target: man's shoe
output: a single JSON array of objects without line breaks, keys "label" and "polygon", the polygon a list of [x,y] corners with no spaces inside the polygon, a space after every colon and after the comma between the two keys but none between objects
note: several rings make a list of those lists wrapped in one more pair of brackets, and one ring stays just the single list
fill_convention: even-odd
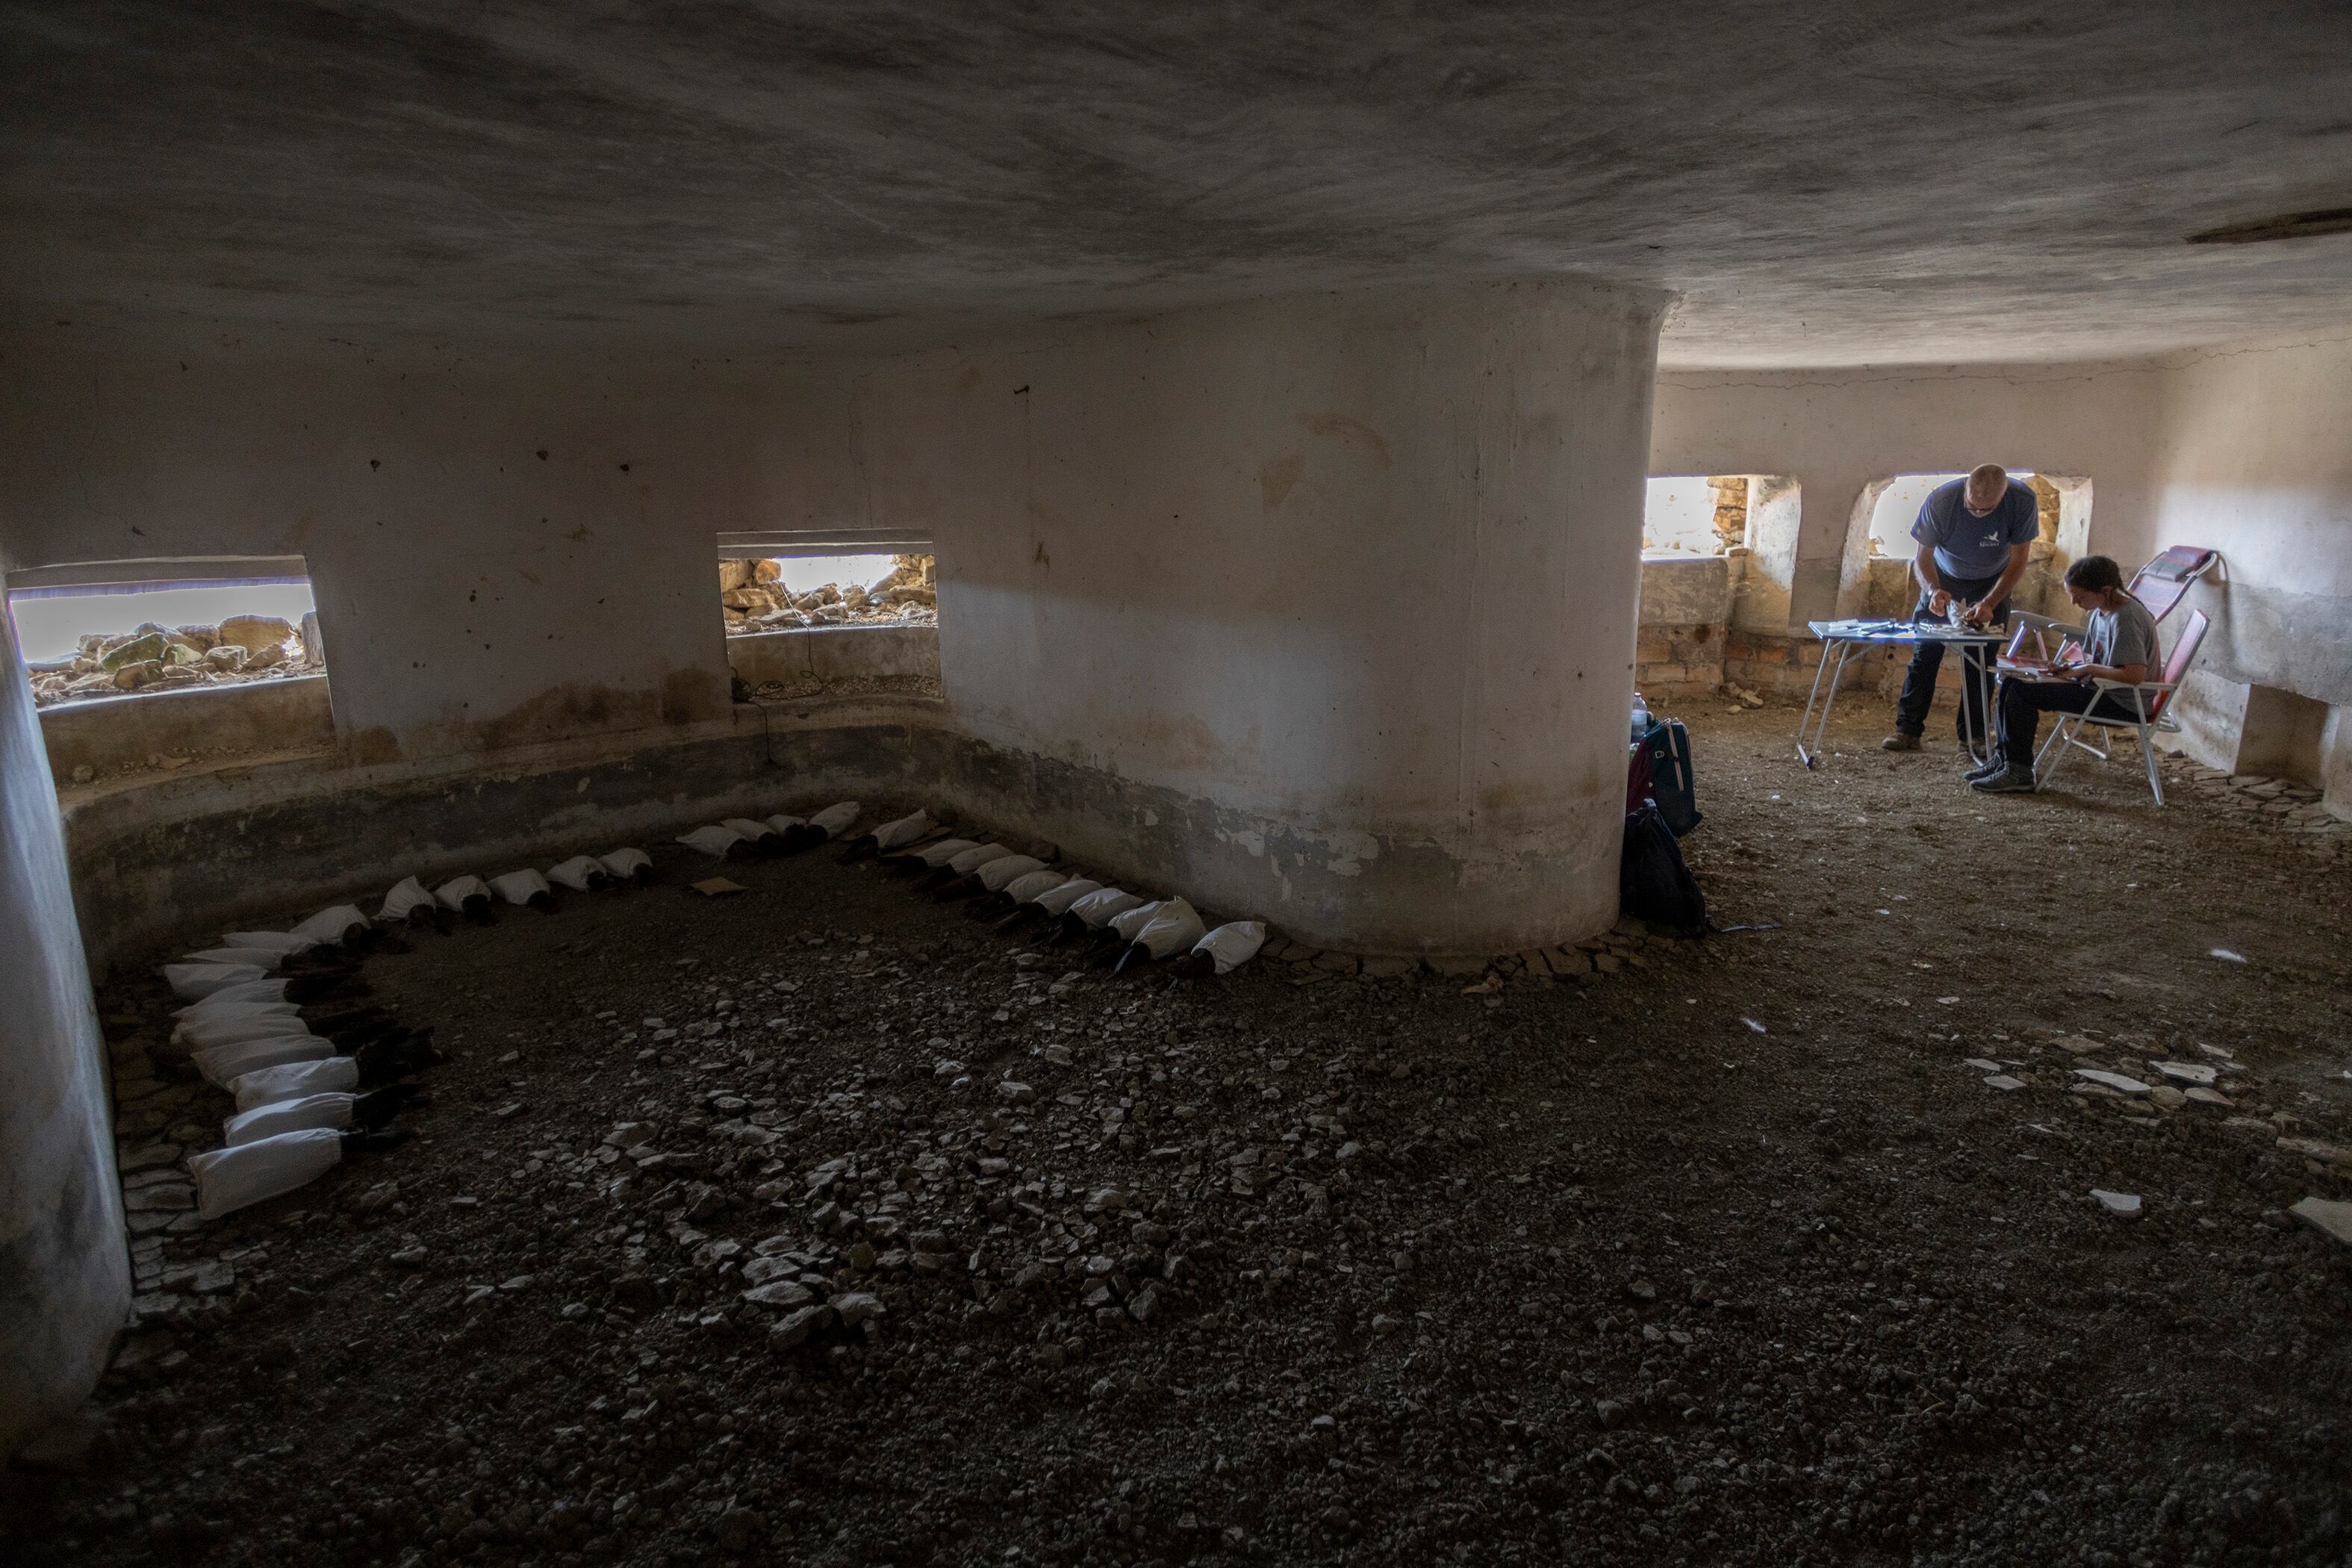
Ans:
[{"label": "man's shoe", "polygon": [[1881,749],[1887,752],[1916,752],[1921,750],[1922,742],[1921,736],[1898,731],[1886,736],[1881,742]]},{"label": "man's shoe", "polygon": [[2025,794],[2034,792],[2036,787],[2035,774],[2030,770],[2005,769],[1971,783],[1971,788],[1977,792],[1993,795]]},{"label": "man's shoe", "polygon": [[1963,778],[1965,782],[1972,783],[2009,770],[2005,760],[1997,754],[1993,758],[1980,763],[1972,763],[1963,770]]}]

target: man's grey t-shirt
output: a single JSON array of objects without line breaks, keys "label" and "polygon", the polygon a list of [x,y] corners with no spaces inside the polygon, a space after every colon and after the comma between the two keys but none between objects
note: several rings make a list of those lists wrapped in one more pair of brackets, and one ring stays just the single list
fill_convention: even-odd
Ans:
[{"label": "man's grey t-shirt", "polygon": [[1910,534],[1916,542],[1934,545],[1937,566],[1940,574],[1966,579],[1994,578],[2006,567],[2012,545],[2032,543],[2039,534],[2038,504],[2032,489],[2014,479],[2009,480],[2005,493],[1994,509],[1980,518],[1969,512],[1964,500],[1965,479],[1937,487],[1925,500]]},{"label": "man's grey t-shirt", "polygon": [[2119,668],[2137,663],[2147,666],[2141,679],[2148,683],[2163,679],[2163,658],[2155,619],[2141,601],[2126,594],[2117,611],[2093,610],[2087,618],[2084,651],[2092,663]]}]

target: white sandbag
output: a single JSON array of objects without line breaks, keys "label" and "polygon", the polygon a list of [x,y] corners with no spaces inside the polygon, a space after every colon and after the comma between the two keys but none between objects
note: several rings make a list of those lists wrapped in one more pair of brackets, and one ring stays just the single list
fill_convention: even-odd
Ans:
[{"label": "white sandbag", "polygon": [[163,965],[163,973],[174,994],[185,1001],[200,1001],[230,986],[268,978],[263,967],[250,964],[196,962]]},{"label": "white sandbag", "polygon": [[974,847],[950,858],[947,868],[959,877],[971,875],[984,866],[996,860],[1011,857],[1013,853],[1008,847],[1000,844],[990,843]]},{"label": "white sandbag", "polygon": [[271,952],[283,956],[302,953],[320,944],[318,940],[294,931],[231,931],[222,933],[221,941],[224,946]]},{"label": "white sandbag", "polygon": [[1265,922],[1255,921],[1227,922],[1207,932],[1193,945],[1192,952],[1210,956],[1217,974],[1226,973],[1255,955],[1267,939]]},{"label": "white sandbag", "polygon": [[634,879],[642,872],[650,870],[650,859],[642,850],[632,847],[622,847],[599,857],[598,860],[606,872],[616,879],[626,880]]},{"label": "white sandbag", "polygon": [[545,878],[534,868],[524,868],[493,877],[488,884],[494,892],[510,905],[530,907],[534,900],[544,899],[551,902],[551,891]]},{"label": "white sandbag", "polygon": [[764,826],[771,831],[780,836],[787,836],[794,828],[807,826],[807,819],[798,816],[782,813],[772,815],[764,819]]},{"label": "white sandbag", "polygon": [[436,900],[415,877],[412,876],[402,880],[388,892],[376,918],[381,921],[405,921],[417,912],[431,909]]},{"label": "white sandbag", "polygon": [[957,856],[977,846],[976,841],[959,838],[946,838],[908,852],[909,857],[934,869],[947,864]]},{"label": "white sandbag", "polygon": [[1042,868],[1045,863],[1037,858],[1019,855],[1007,855],[984,863],[979,869],[979,880],[988,892],[1003,891],[1018,879]]},{"label": "white sandbag", "polygon": [[1074,878],[1056,886],[1050,887],[1030,896],[1030,901],[1034,902],[1050,917],[1057,919],[1084,899],[1104,889],[1098,881],[1084,878]]},{"label": "white sandbag", "polygon": [[488,888],[480,878],[471,875],[464,875],[449,880],[435,889],[434,896],[437,904],[452,912],[464,913],[468,901],[478,900],[487,903],[491,896]]},{"label": "white sandbag", "polygon": [[343,1134],[329,1128],[289,1132],[190,1157],[186,1163],[195,1178],[200,1218],[208,1221],[307,1184],[341,1162]]},{"label": "white sandbag", "polygon": [[862,809],[861,804],[856,801],[843,801],[812,814],[807,824],[819,829],[829,838],[838,837],[856,822]]},{"label": "white sandbag", "polygon": [[252,1143],[272,1136],[319,1128],[344,1131],[352,1125],[355,1095],[342,1091],[325,1091],[295,1099],[271,1102],[240,1111],[224,1121],[224,1142],[230,1147]]},{"label": "white sandbag", "polygon": [[[1048,869],[1037,869],[1015,878],[998,889],[1016,904],[1024,903],[1049,890],[1064,885],[1071,879],[1067,873]],[[983,882],[994,867],[983,868]]]},{"label": "white sandbag", "polygon": [[1141,929],[1161,908],[1161,901],[1139,902],[1118,912],[1108,921],[1108,926],[1122,942],[1132,942]]},{"label": "white sandbag", "polygon": [[357,1059],[348,1056],[331,1056],[315,1060],[283,1064],[240,1074],[227,1085],[239,1111],[319,1093],[356,1091],[360,1080]]},{"label": "white sandbag", "polygon": [[247,1073],[291,1062],[319,1060],[334,1054],[331,1041],[306,1034],[268,1037],[211,1047],[194,1053],[192,1059],[205,1079],[221,1088]]},{"label": "white sandbag", "polygon": [[738,817],[723,819],[721,826],[732,830],[749,844],[756,847],[773,838],[780,837],[780,832],[763,822],[748,818]]},{"label": "white sandbag", "polygon": [[709,825],[677,837],[676,842],[710,857],[724,858],[730,850],[741,842],[741,836],[731,828],[719,825]]},{"label": "white sandbag", "polygon": [[603,887],[610,879],[604,867],[592,856],[581,855],[568,859],[551,868],[546,876],[551,882],[578,891],[593,891]]},{"label": "white sandbag", "polygon": [[1205,922],[1187,901],[1180,897],[1164,901],[1150,920],[1142,923],[1130,941],[1143,947],[1156,963],[1190,949],[1205,935]]},{"label": "white sandbag", "polygon": [[908,816],[883,825],[876,829],[872,836],[879,851],[886,853],[909,844],[933,829],[937,825],[927,810],[919,809]]},{"label": "white sandbag", "polygon": [[174,1010],[174,1016],[181,1018],[215,1015],[245,1003],[284,1001],[289,982],[285,978],[262,976],[224,986],[189,1005]]},{"label": "white sandbag", "polygon": [[232,965],[251,965],[268,973],[282,965],[285,955],[276,951],[238,946],[222,946],[200,950],[184,956],[184,962]]},{"label": "white sandbag", "polygon": [[292,933],[322,945],[341,944],[354,930],[365,930],[371,923],[357,905],[341,904],[321,910],[292,928]]},{"label": "white sandbag", "polygon": [[1088,927],[1099,930],[1114,917],[1144,905],[1146,900],[1141,897],[1116,888],[1105,887],[1079,898],[1068,906],[1066,912],[1075,915]]},{"label": "white sandbag", "polygon": [[277,1017],[293,1017],[299,1013],[299,1005],[279,997],[248,1001],[222,1001],[213,998],[179,1011],[173,1038],[177,1043],[183,1037],[183,1031],[206,1024],[241,1022]]},{"label": "white sandbag", "polygon": [[310,1032],[292,1005],[278,1004],[279,1011],[247,1016],[201,1017],[182,1021],[173,1027],[173,1041],[191,1052],[257,1039]]}]

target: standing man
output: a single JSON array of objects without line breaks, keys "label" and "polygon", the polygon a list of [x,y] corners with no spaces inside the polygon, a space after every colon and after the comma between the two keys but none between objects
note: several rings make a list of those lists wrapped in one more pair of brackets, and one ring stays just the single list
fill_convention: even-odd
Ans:
[{"label": "standing man", "polygon": [[[2039,529],[2037,500],[2030,488],[2009,478],[2002,467],[1988,464],[1928,493],[1910,532],[1917,544],[1914,571],[1922,590],[1911,620],[1942,619],[1956,598],[1969,606],[1967,620],[1985,627],[2008,616],[2010,593],[2024,570]],[[1889,752],[1919,751],[1945,648],[1937,642],[1916,643],[1897,704],[1895,729],[1881,744]],[[1959,734],[1984,737],[1985,716],[1978,681],[1964,679]],[[1972,666],[1979,656],[1964,652],[1964,663]]]}]

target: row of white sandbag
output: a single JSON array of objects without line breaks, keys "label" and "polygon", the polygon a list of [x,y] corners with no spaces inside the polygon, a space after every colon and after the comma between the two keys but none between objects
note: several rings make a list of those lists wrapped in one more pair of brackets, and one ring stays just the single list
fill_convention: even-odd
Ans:
[{"label": "row of white sandbag", "polygon": [[779,813],[761,819],[732,816],[679,836],[676,842],[719,859],[805,849],[838,837],[856,823],[862,809],[859,802],[845,800],[805,817]]},{"label": "row of white sandbag", "polygon": [[618,882],[642,882],[651,878],[652,863],[643,850],[624,847],[599,856],[576,855],[542,873],[530,867],[487,879],[471,874],[451,878],[430,890],[415,876],[404,879],[389,891],[375,919],[381,923],[409,922],[441,911],[477,918],[485,914],[496,900],[516,907],[550,908],[555,886],[583,893],[596,891]]},{"label": "row of white sandbag", "polygon": [[176,995],[187,1002],[199,1001],[230,986],[265,979],[291,957],[344,944],[354,932],[371,929],[369,920],[356,906],[345,904],[326,909],[287,931],[232,931],[222,933],[221,945],[191,952],[179,963],[163,965],[163,973]]},{"label": "row of white sandbag", "polygon": [[1138,957],[1157,963],[1182,952],[1187,961],[1178,973],[1225,973],[1255,955],[1265,942],[1266,927],[1257,920],[1229,922],[1211,931],[1187,900],[1181,898],[1154,900],[1046,864],[1041,858],[1019,854],[1004,845],[949,837],[924,843],[918,840],[939,826],[925,810],[877,827],[871,837],[883,857],[915,860],[935,872],[944,869],[957,879],[971,878],[1014,911],[1030,905],[1049,918],[1075,917],[1088,931],[1108,930],[1132,950],[1123,963]]}]

